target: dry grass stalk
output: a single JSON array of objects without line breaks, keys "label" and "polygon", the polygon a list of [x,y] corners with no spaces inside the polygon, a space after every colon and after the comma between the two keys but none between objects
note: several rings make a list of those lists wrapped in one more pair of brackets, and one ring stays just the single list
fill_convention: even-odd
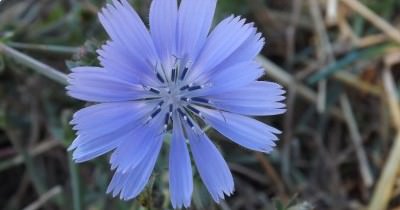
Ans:
[{"label": "dry grass stalk", "polygon": [[372,174],[369,165],[368,161],[363,145],[362,141],[362,137],[355,118],[354,113],[351,106],[350,101],[347,95],[343,94],[341,97],[340,101],[341,103],[341,107],[344,113],[346,120],[350,133],[352,142],[355,148],[356,155],[359,162],[360,172],[365,186],[368,187],[372,186],[374,182]]},{"label": "dry grass stalk", "polygon": [[356,0],[342,0],[343,4],[344,3],[353,10],[361,15],[369,21],[376,27],[383,31],[389,37],[399,43],[400,43],[400,31],[399,31],[385,20],[378,15],[372,11],[367,7],[358,1]]},{"label": "dry grass stalk", "polygon": [[397,135],[387,160],[375,189],[368,209],[371,210],[382,210],[387,209],[388,203],[389,203],[395,182],[396,177],[400,168],[400,111],[398,103],[398,99],[396,91],[395,83],[389,67],[386,67],[382,74],[383,74],[383,80],[388,99],[388,102],[392,118],[397,129]]},{"label": "dry grass stalk", "polygon": [[62,192],[62,188],[59,186],[55,186],[47,192],[41,195],[38,200],[37,200],[28,206],[23,209],[24,210],[35,210],[40,209],[43,205],[44,204],[52,198],[61,193]]}]

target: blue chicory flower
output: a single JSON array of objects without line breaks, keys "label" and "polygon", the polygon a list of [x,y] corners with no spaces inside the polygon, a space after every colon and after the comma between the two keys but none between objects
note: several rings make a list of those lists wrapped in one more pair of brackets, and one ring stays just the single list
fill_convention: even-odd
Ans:
[{"label": "blue chicory flower", "polygon": [[112,4],[108,4],[99,14],[100,21],[111,39],[98,50],[101,67],[88,66],[73,68],[69,77],[68,94],[75,98],[96,104],[82,109],[75,113],[71,122],[78,135],[68,150],[73,150],[73,159],[78,163],[87,161],[112,151],[110,159],[111,167],[115,172],[107,191],[125,200],[134,198],[143,190],[150,177],[160,151],[165,133],[172,131],[169,158],[169,177],[171,201],[174,208],[189,207],[193,188],[192,170],[188,144],[202,181],[216,202],[232,194],[234,187],[232,175],[225,161],[214,145],[200,127],[200,123],[209,125],[234,142],[248,149],[267,153],[272,151],[280,131],[250,117],[282,114],[285,110],[285,105],[279,101],[284,100],[284,91],[281,86],[275,83],[256,80],[263,75],[263,70],[255,61],[255,57],[263,47],[264,40],[253,25],[240,17],[231,16],[223,20],[210,32],[217,0],[182,0],[178,8],[178,0],[153,0],[150,10],[150,32],[126,0],[113,0]]}]

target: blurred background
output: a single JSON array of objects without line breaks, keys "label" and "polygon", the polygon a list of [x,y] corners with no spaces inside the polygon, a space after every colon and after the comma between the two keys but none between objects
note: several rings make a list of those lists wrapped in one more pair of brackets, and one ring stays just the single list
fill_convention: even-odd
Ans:
[{"label": "blurred background", "polygon": [[[234,195],[217,205],[212,202],[198,175],[194,173],[195,185],[191,209],[253,210],[328,210],[367,209],[371,210],[400,209],[400,112],[399,105],[400,83],[400,0],[219,0],[216,18],[216,22],[232,13],[244,16],[250,21],[254,21],[268,42],[258,59],[267,72],[263,79],[280,82],[288,90],[286,102],[288,110],[285,115],[261,118],[261,120],[283,130],[277,150],[269,155],[249,151],[227,141],[214,131],[209,132],[228,162],[235,179],[236,191]],[[79,65],[98,65],[95,50],[108,38],[97,19],[96,14],[106,1],[100,0],[0,0],[0,209],[9,210],[19,209],[30,210],[107,210],[112,209],[131,210],[170,209],[167,166],[168,148],[164,147],[156,168],[147,188],[138,199],[124,202],[106,195],[105,190],[112,175],[106,156],[80,165],[73,164],[66,148],[75,137],[69,122],[73,113],[86,104],[68,97],[65,93],[63,74],[69,72],[68,68]],[[147,23],[150,0],[130,0]]]}]

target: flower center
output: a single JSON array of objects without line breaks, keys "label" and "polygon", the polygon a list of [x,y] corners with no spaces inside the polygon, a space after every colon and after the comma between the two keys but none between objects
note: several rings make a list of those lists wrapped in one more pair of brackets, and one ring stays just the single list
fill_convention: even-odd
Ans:
[{"label": "flower center", "polygon": [[193,128],[193,122],[191,116],[194,115],[201,117],[201,113],[192,105],[206,106],[210,106],[211,102],[205,98],[195,96],[194,93],[206,87],[207,86],[188,82],[186,78],[191,68],[185,63],[179,60],[177,60],[175,65],[171,69],[166,69],[158,64],[155,69],[155,76],[159,84],[153,87],[145,86],[143,87],[153,96],[147,99],[156,101],[156,106],[151,113],[147,120],[151,120],[160,114],[164,113],[165,125],[164,123],[165,131],[171,125],[174,115],[180,118]]}]

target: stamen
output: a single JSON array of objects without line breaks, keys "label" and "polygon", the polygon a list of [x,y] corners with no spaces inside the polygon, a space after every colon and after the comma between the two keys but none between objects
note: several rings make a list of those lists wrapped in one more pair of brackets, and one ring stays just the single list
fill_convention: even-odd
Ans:
[{"label": "stamen", "polygon": [[186,85],[180,88],[181,91],[185,90],[189,88],[189,85]]},{"label": "stamen", "polygon": [[150,118],[152,119],[156,116],[161,112],[161,108],[158,108],[156,111],[151,114]]},{"label": "stamen", "polygon": [[201,112],[197,109],[190,105],[187,105],[185,108],[185,109],[193,112],[199,116],[200,118],[204,119],[204,117]]},{"label": "stamen", "polygon": [[193,107],[194,106],[188,105],[187,104],[187,108],[194,112],[195,113],[199,115],[201,115],[201,112]]},{"label": "stamen", "polygon": [[171,74],[171,81],[174,82],[175,82],[176,77],[177,75],[176,74],[177,72],[175,68],[173,68]]},{"label": "stamen", "polygon": [[191,120],[186,117],[185,121],[187,122],[192,129],[194,129],[194,125],[191,121]]},{"label": "stamen", "polygon": [[169,113],[168,115],[167,113],[165,116],[164,127],[164,129],[167,129],[169,123],[170,117]]},{"label": "stamen", "polygon": [[145,124],[147,124],[156,116],[161,112],[161,106],[164,102],[163,101],[159,103],[157,107],[156,107],[154,112],[148,117]]},{"label": "stamen", "polygon": [[160,66],[165,79],[166,79],[169,84],[168,77],[163,66],[162,65]]},{"label": "stamen", "polygon": [[160,101],[162,102],[159,102],[156,108],[157,109],[161,108],[162,104],[163,106],[164,101]]},{"label": "stamen", "polygon": [[210,104],[210,100],[198,97],[194,97],[190,99],[192,101],[202,103]]},{"label": "stamen", "polygon": [[186,97],[181,97],[181,100],[188,102],[190,102],[190,99]]},{"label": "stamen", "polygon": [[143,85],[143,88],[148,91],[152,92],[156,94],[160,94],[161,92],[161,91],[155,88],[151,87],[150,87]]},{"label": "stamen", "polygon": [[187,68],[189,67],[185,67],[180,78],[180,80],[183,80],[185,77],[189,69]]},{"label": "stamen", "polygon": [[159,94],[160,94],[160,91],[154,88],[150,88],[149,92],[150,91],[154,93]]},{"label": "stamen", "polygon": [[137,100],[138,101],[146,101],[157,100],[161,98],[159,97],[155,97],[151,98],[145,98]]},{"label": "stamen", "polygon": [[165,81],[159,73],[158,71],[156,74],[157,79],[162,83],[165,83]]},{"label": "stamen", "polygon": [[178,108],[177,110],[182,117],[186,115],[182,112],[182,110]]},{"label": "stamen", "polygon": [[203,85],[200,85],[196,86],[192,86],[188,88],[188,91],[192,91],[204,88],[204,86]]},{"label": "stamen", "polygon": [[182,113],[184,112],[180,109],[177,109],[179,113],[188,124],[191,128],[193,130],[195,129],[194,125],[190,119],[189,119],[185,113]]},{"label": "stamen", "polygon": [[171,103],[169,106],[169,114],[171,118],[172,116],[173,106]]}]

